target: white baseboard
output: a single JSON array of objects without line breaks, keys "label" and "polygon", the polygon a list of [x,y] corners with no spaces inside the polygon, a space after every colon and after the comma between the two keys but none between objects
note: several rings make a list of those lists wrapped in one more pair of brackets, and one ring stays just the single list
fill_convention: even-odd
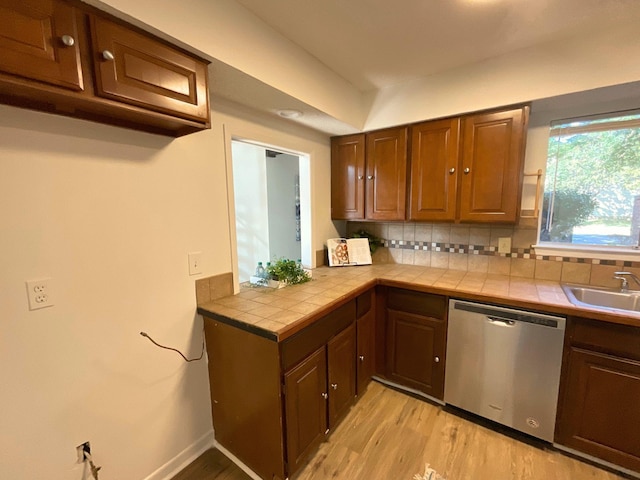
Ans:
[{"label": "white baseboard", "polygon": [[225,455],[228,458],[237,466],[241,469],[250,477],[254,480],[264,480],[254,472],[241,461],[234,455],[221,445],[215,441],[215,448]]},{"label": "white baseboard", "polygon": [[208,449],[213,448],[215,443],[214,434],[212,429],[198,440],[186,448],[155,471],[143,480],[169,480],[176,475]]}]

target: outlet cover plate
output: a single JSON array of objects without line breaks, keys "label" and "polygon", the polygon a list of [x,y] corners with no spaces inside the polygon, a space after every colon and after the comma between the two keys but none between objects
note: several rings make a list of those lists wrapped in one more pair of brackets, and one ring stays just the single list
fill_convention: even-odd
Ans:
[{"label": "outlet cover plate", "polygon": [[511,251],[511,238],[509,237],[500,237],[498,243],[498,252],[501,253],[510,253]]},{"label": "outlet cover plate", "polygon": [[54,305],[54,299],[52,291],[52,283],[53,281],[50,277],[37,280],[30,280],[26,282],[29,305],[29,310],[34,310],[52,306]]}]

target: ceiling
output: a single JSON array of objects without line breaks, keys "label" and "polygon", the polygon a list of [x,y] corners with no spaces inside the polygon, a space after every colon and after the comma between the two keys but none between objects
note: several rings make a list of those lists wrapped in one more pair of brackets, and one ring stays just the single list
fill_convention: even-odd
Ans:
[{"label": "ceiling", "polygon": [[364,92],[379,89],[488,59],[535,45],[588,35],[596,29],[610,28],[620,23],[640,22],[640,0],[398,0],[235,0],[271,27],[318,59],[330,69]]}]

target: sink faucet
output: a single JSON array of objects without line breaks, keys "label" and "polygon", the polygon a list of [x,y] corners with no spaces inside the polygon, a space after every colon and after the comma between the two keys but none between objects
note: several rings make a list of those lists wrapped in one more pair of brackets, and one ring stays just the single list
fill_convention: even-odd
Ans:
[{"label": "sink faucet", "polygon": [[627,277],[630,277],[640,287],[640,278],[633,273],[624,271],[620,271],[618,272],[614,272],[614,279],[622,280],[621,288],[621,292],[628,292],[629,283]]}]

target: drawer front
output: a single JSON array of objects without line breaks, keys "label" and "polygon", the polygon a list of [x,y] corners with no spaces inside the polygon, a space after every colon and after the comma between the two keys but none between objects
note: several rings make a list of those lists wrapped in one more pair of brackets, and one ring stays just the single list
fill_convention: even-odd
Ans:
[{"label": "drawer front", "polygon": [[446,297],[439,295],[430,294],[397,288],[389,288],[387,292],[387,308],[394,310],[432,317],[438,319],[446,319],[447,305]]},{"label": "drawer front", "polygon": [[321,318],[315,322],[280,344],[282,365],[284,371],[288,370],[310,354],[325,344],[335,335],[354,322],[356,313],[356,301],[352,300],[343,306],[339,307],[329,314]]},{"label": "drawer front", "polygon": [[151,38],[96,16],[91,16],[91,27],[96,75],[96,95],[143,107],[184,118],[208,123],[210,118],[207,82],[207,65],[199,60]]},{"label": "drawer front", "polygon": [[594,350],[635,360],[640,360],[640,328],[635,327],[576,317],[570,317],[570,341],[572,345],[585,346],[590,350]]}]

